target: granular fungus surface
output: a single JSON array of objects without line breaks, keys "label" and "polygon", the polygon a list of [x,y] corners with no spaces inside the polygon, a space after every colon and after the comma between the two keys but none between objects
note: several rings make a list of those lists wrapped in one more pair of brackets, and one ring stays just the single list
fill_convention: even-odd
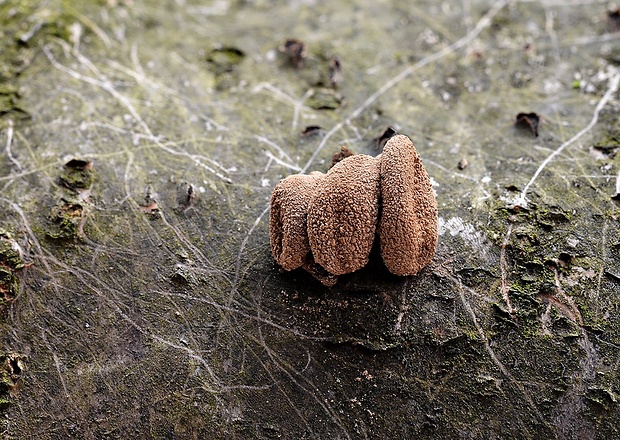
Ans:
[{"label": "granular fungus surface", "polygon": [[415,274],[431,262],[437,243],[437,205],[429,177],[411,140],[402,134],[388,140],[381,155],[376,157],[360,154],[347,157],[334,165],[325,175],[294,175],[281,180],[274,190],[271,201],[270,235],[274,258],[286,271],[301,267],[310,254],[314,262],[333,275],[342,275],[357,271],[366,265],[375,240],[377,224],[383,259],[387,268],[394,274],[403,276]]}]

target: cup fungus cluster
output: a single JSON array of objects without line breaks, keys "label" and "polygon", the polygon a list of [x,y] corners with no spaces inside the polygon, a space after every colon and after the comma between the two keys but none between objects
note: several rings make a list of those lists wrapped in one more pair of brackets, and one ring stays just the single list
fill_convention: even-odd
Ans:
[{"label": "cup fungus cluster", "polygon": [[271,249],[275,259],[287,272],[304,266],[324,284],[333,285],[337,280],[337,276],[353,272],[366,266],[376,235],[379,239],[381,256],[390,273],[402,276],[414,275],[431,262],[437,245],[437,205],[429,177],[411,140],[403,135],[396,135],[388,140],[381,154],[376,157],[360,154],[347,157],[334,165],[327,173],[313,172],[307,175],[299,174],[286,177],[277,184],[271,197],[270,234]]}]

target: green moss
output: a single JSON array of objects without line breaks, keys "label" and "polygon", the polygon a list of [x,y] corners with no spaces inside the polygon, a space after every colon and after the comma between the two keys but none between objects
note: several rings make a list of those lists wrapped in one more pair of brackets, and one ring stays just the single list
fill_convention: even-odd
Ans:
[{"label": "green moss", "polygon": [[1,115],[15,111],[25,113],[18,103],[19,94],[17,88],[9,84],[0,84],[0,115]]},{"label": "green moss", "polygon": [[219,47],[211,50],[207,56],[207,61],[218,74],[226,72],[232,72],[236,66],[242,62],[245,57],[244,52],[237,48],[233,47]]},{"label": "green moss", "polygon": [[19,278],[16,273],[26,265],[22,258],[21,249],[10,233],[4,230],[0,229],[0,297],[3,301],[0,304],[0,310],[7,304],[15,298],[19,289]]},{"label": "green moss", "polygon": [[20,101],[20,95],[16,86],[18,77],[32,62],[37,53],[39,43],[52,37],[60,38],[66,41],[70,40],[70,25],[76,21],[72,15],[66,12],[65,5],[70,5],[69,1],[55,1],[42,3],[36,1],[20,0],[0,2],[0,116],[10,114],[13,119],[24,119],[29,118],[29,112],[22,105]]},{"label": "green moss", "polygon": [[555,227],[566,224],[570,222],[573,216],[566,210],[560,207],[556,206],[542,208],[536,211],[535,215],[535,219],[537,223],[545,229],[549,230]]},{"label": "green moss", "polygon": [[87,189],[91,187],[95,180],[95,174],[93,169],[84,169],[66,168],[64,172],[60,175],[60,181],[68,188],[76,190],[80,190]]},{"label": "green moss", "polygon": [[20,248],[21,249],[13,237],[12,234],[4,230],[0,229],[0,265],[10,269],[11,270],[17,270],[22,268],[26,265],[22,259]]},{"label": "green moss", "polygon": [[206,60],[210,69],[214,76],[214,85],[217,90],[222,91],[230,89],[238,84],[240,79],[239,66],[245,57],[245,53],[236,47],[224,46],[219,46],[209,51]]},{"label": "green moss", "polygon": [[55,0],[48,2],[41,2],[29,0],[16,0],[0,2],[0,114],[14,111],[25,113],[16,100],[16,95],[8,97],[2,93],[2,87],[15,79],[19,75],[30,65],[37,52],[35,48],[41,42],[55,36],[69,42],[71,35],[70,27],[78,20],[74,15],[75,11],[70,0]]},{"label": "green moss", "polygon": [[599,405],[604,409],[608,411],[615,407],[617,407],[620,402],[620,395],[616,392],[608,388],[601,387],[597,386],[588,387],[586,394],[586,399]]},{"label": "green moss", "polygon": [[13,271],[2,267],[0,267],[0,294],[4,296],[4,298],[14,298],[16,293],[18,290],[18,279],[14,276]]},{"label": "green moss", "polygon": [[25,357],[16,353],[2,353],[0,356],[0,410],[5,409],[12,403],[12,398],[11,396],[18,392],[22,384],[25,365],[24,360]]},{"label": "green moss", "polygon": [[315,89],[310,97],[306,101],[305,103],[308,107],[319,110],[333,110],[337,109],[342,105],[343,101],[343,97],[337,92],[331,89],[323,88]]},{"label": "green moss", "polygon": [[46,237],[59,240],[72,240],[78,237],[80,232],[80,228],[83,223],[85,213],[83,204],[79,202],[62,199],[59,204],[53,207],[48,218],[47,228],[45,229]]}]

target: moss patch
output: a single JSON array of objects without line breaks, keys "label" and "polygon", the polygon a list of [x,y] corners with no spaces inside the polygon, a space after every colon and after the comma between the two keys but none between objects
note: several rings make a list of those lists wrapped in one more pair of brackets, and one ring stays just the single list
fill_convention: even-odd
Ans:
[{"label": "moss patch", "polygon": [[14,300],[19,290],[19,282],[18,271],[25,266],[21,248],[10,233],[0,228],[0,310],[7,304]]}]

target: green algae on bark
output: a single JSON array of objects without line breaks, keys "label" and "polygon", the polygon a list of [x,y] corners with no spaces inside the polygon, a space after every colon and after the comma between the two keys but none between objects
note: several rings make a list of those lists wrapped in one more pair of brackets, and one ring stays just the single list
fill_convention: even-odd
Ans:
[{"label": "green algae on bark", "polygon": [[0,410],[5,409],[11,402],[11,396],[15,396],[18,392],[22,385],[23,379],[25,372],[25,356],[15,353],[2,353],[0,356]]},{"label": "green algae on bark", "polygon": [[11,303],[16,297],[19,291],[20,284],[18,271],[25,267],[24,257],[22,248],[9,232],[0,228],[0,312],[4,312],[5,307]]}]

